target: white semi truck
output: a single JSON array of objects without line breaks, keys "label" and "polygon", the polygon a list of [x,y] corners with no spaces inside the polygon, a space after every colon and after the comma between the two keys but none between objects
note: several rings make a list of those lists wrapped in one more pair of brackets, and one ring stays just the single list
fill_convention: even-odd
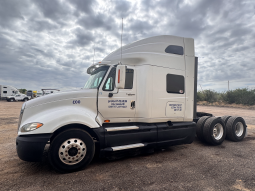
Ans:
[{"label": "white semi truck", "polygon": [[18,89],[15,88],[15,87],[4,85],[0,85],[0,99],[7,99],[7,97],[15,94],[19,93]]},{"label": "white semi truck", "polygon": [[87,72],[90,76],[84,88],[80,90],[64,92],[41,97],[24,103],[21,109],[16,144],[18,156],[25,161],[40,161],[46,144],[50,144],[48,152],[48,158],[51,164],[59,172],[70,172],[79,170],[87,166],[93,158],[96,150],[103,156],[109,157],[134,152],[140,152],[175,145],[192,143],[196,134],[199,139],[213,145],[220,145],[226,137],[233,141],[240,141],[244,138],[246,131],[246,125],[243,118],[227,116],[215,117],[211,114],[196,112],[197,68],[198,60],[194,53],[194,39],[166,35],[153,37],[141,40],[125,46],[108,55],[103,61],[88,68]]}]

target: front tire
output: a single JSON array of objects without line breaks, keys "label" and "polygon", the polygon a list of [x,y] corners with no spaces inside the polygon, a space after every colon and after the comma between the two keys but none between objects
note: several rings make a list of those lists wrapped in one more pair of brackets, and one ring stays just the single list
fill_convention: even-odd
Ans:
[{"label": "front tire", "polygon": [[57,171],[63,173],[68,172],[72,172],[80,170],[85,168],[92,160],[94,156],[95,150],[95,145],[92,137],[86,131],[78,129],[71,129],[62,132],[54,138],[50,146],[48,156],[49,154],[49,161],[53,168]]}]

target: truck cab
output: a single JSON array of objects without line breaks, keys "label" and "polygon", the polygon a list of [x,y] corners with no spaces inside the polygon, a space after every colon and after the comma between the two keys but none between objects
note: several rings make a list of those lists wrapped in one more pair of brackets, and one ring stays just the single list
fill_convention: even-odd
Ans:
[{"label": "truck cab", "polygon": [[[50,164],[59,172],[72,172],[86,167],[92,159],[96,150],[103,156],[119,155],[127,152],[141,150],[152,150],[173,145],[193,143],[196,132],[196,91],[197,69],[197,59],[194,54],[194,39],[165,35],[145,39],[129,44],[107,56],[102,62],[90,66],[86,71],[90,76],[83,89],[44,96],[24,103],[21,110],[18,131],[18,136],[16,141],[18,157],[26,161],[40,161],[46,143],[51,144],[48,152]],[[223,121],[221,125],[216,133],[225,131]],[[227,135],[223,133],[220,138],[215,144],[220,144],[222,138]]]}]

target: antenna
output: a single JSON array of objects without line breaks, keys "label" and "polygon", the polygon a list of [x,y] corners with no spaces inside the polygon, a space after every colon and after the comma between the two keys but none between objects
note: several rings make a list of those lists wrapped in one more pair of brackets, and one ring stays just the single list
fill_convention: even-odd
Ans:
[{"label": "antenna", "polygon": [[121,61],[120,64],[122,61],[122,41],[123,27],[123,17],[122,20],[122,26],[121,39]]},{"label": "antenna", "polygon": [[94,62],[95,52],[95,43],[94,45],[94,53],[93,60],[93,64],[94,66]]}]

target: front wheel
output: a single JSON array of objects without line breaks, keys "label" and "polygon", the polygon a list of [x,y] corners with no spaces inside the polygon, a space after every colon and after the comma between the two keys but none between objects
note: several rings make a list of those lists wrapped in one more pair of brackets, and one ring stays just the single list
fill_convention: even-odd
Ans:
[{"label": "front wheel", "polygon": [[95,150],[95,146],[94,142],[92,138],[86,131],[78,129],[71,129],[62,132],[54,138],[50,146],[49,153],[49,160],[54,169],[62,173],[68,172],[72,172],[83,169],[84,168],[90,163],[94,156]]},{"label": "front wheel", "polygon": [[27,100],[28,102],[28,98],[24,98],[25,103]]}]

